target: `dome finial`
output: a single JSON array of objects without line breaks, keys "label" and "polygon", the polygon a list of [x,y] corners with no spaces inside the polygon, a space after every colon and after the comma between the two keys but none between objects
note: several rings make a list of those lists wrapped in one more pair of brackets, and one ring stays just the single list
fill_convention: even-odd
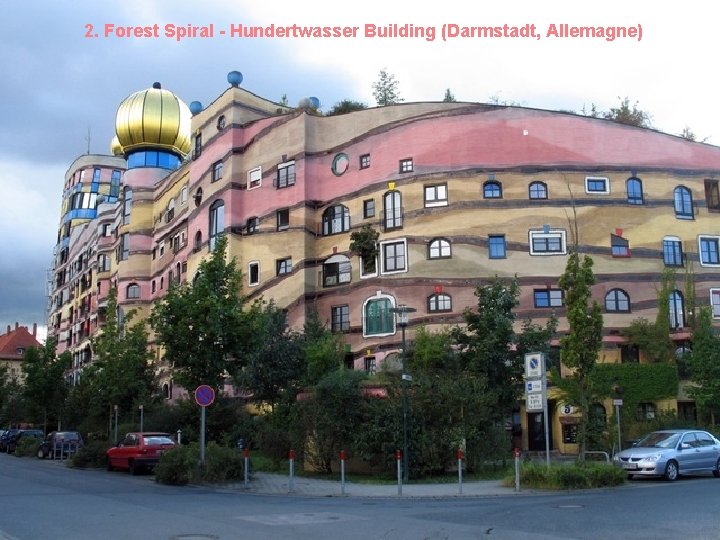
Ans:
[{"label": "dome finial", "polygon": [[161,89],[161,83],[159,82],[154,82],[152,86],[155,89]]}]

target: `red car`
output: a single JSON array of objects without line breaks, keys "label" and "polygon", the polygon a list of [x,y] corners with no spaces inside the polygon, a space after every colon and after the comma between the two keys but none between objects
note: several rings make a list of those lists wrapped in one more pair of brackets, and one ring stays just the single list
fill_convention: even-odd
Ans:
[{"label": "red car", "polygon": [[162,453],[174,447],[175,443],[171,438],[169,434],[152,432],[133,432],[127,434],[124,440],[115,447],[108,449],[106,453],[107,461],[107,468],[110,472],[115,469],[126,469],[133,475],[138,474],[145,469],[153,469],[159,461]]}]

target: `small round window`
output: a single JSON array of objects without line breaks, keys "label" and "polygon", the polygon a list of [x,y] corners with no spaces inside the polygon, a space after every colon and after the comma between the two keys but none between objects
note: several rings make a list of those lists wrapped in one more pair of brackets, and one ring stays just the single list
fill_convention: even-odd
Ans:
[{"label": "small round window", "polygon": [[218,118],[217,123],[217,128],[218,130],[222,130],[225,128],[226,124],[226,117],[223,115],[222,115]]},{"label": "small round window", "polygon": [[344,174],[348,170],[349,164],[349,157],[344,153],[339,153],[334,157],[331,168],[333,173],[337,176]]}]

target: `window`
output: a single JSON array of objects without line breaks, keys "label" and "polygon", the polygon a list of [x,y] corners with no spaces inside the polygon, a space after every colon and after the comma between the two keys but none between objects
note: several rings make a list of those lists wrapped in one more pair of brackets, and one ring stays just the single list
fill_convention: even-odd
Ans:
[{"label": "window", "polygon": [[424,187],[424,206],[428,207],[447,206],[448,202],[447,191],[447,184],[441,184],[439,185],[430,185]]},{"label": "window", "polygon": [[370,199],[363,201],[363,215],[364,219],[371,218],[375,216],[375,203],[374,199]]},{"label": "window", "polygon": [[259,228],[259,218],[257,217],[251,217],[247,219],[246,224],[246,230],[247,234],[253,234],[258,232]]},{"label": "window", "polygon": [[720,212],[720,193],[719,184],[718,180],[706,179],[704,183],[705,191],[706,202],[706,206],[709,212]]},{"label": "window", "polygon": [[671,292],[669,299],[669,311],[670,325],[671,329],[678,329],[684,327],[684,302],[682,294],[676,290]]},{"label": "window", "polygon": [[187,203],[188,193],[188,187],[184,186],[181,191],[180,200],[181,205],[183,205]]},{"label": "window", "polygon": [[165,247],[165,243],[164,242],[160,242],[159,247],[159,255],[161,258],[164,254]]},{"label": "window", "polygon": [[621,344],[620,347],[620,351],[621,363],[639,363],[639,347],[635,345]]},{"label": "window", "polygon": [[109,197],[118,197],[119,193],[119,189],[121,176],[121,170],[113,170],[111,177],[111,182],[110,186]]},{"label": "window", "polygon": [[209,239],[208,243],[210,252],[214,251],[218,238],[224,233],[224,202],[221,200],[215,200],[210,207],[209,220]]},{"label": "window", "polygon": [[118,255],[117,259],[121,261],[129,259],[129,233],[121,234]]},{"label": "window", "polygon": [[276,230],[280,231],[285,230],[289,228],[289,209],[284,209],[276,211]]},{"label": "window", "polygon": [[203,193],[202,188],[198,187],[196,191],[194,197],[194,201],[195,207],[199,207],[202,201],[203,195]]},{"label": "window", "polygon": [[699,249],[700,261],[702,266],[713,266],[720,265],[720,236],[699,236]]},{"label": "window", "polygon": [[259,262],[255,261],[251,261],[248,266],[248,286],[255,286],[259,284],[260,278],[260,267]]},{"label": "window", "polygon": [[720,288],[710,288],[710,302],[712,310],[712,314],[713,318],[720,318]]},{"label": "window", "polygon": [[609,194],[610,190],[609,179],[605,177],[585,177],[585,187],[586,193],[593,194]]},{"label": "window", "polygon": [[617,289],[612,289],[605,295],[605,308],[607,312],[623,312],[627,313],[630,312],[630,303],[628,294],[624,291],[616,288]]},{"label": "window", "polygon": [[502,187],[499,181],[491,180],[487,181],[483,184],[483,196],[485,199],[496,198],[502,198]]},{"label": "window", "polygon": [[153,295],[156,291],[156,281],[154,280],[152,280],[151,285],[151,292]]},{"label": "window", "polygon": [[98,257],[98,271],[101,272],[105,272],[110,270],[110,261],[109,257],[105,254],[99,254]]},{"label": "window", "polygon": [[683,186],[677,186],[674,191],[674,208],[676,217],[682,219],[693,219],[694,217],[692,197],[691,191],[687,188]]},{"label": "window", "polygon": [[290,256],[286,258],[276,260],[276,275],[281,276],[279,275],[289,274],[292,270],[292,260]]},{"label": "window", "polygon": [[563,291],[560,289],[534,289],[534,306],[537,308],[562,307],[563,303]]},{"label": "window", "polygon": [[329,287],[339,285],[345,283],[349,283],[351,280],[351,262],[346,256],[340,255],[334,255],[326,260],[323,266],[323,287]]},{"label": "window", "polygon": [[219,132],[225,128],[226,124],[226,116],[222,115],[218,117],[218,118],[216,126]]},{"label": "window", "polygon": [[402,203],[401,192],[393,190],[388,192],[384,196],[384,226],[385,230],[389,230],[402,228],[403,224]]},{"label": "window", "polygon": [[106,223],[104,225],[103,223],[101,230],[101,234],[103,237],[107,237],[111,236],[112,232],[112,224]]},{"label": "window", "polygon": [[211,181],[213,182],[217,181],[221,179],[223,175],[223,161],[218,161],[213,164],[212,168]]},{"label": "window", "polygon": [[331,307],[331,332],[346,332],[350,330],[349,311],[349,305],[342,305],[340,306],[335,306]]},{"label": "window", "polygon": [[529,231],[530,243],[530,255],[553,255],[566,253],[566,232],[563,230],[552,230],[549,229],[541,231]]},{"label": "window", "polygon": [[452,300],[450,296],[446,294],[434,294],[429,296],[427,300],[427,304],[428,312],[432,313],[439,312],[448,312],[452,311]]},{"label": "window", "polygon": [[279,189],[294,185],[296,179],[295,162],[291,161],[278,165],[277,173],[276,186]]},{"label": "window", "polygon": [[331,165],[331,169],[334,175],[339,176],[343,174],[348,170],[350,161],[348,155],[344,153],[337,153],[334,158]]},{"label": "window", "polygon": [[194,240],[194,252],[196,252],[200,251],[202,244],[202,232],[198,230],[195,235]]},{"label": "window", "polygon": [[665,266],[674,267],[682,267],[684,263],[683,261],[682,244],[678,237],[666,236],[663,240],[663,258]]},{"label": "window", "polygon": [[654,403],[647,402],[643,402],[638,404],[637,411],[637,420],[641,420],[654,419],[656,415],[656,408]]},{"label": "window", "polygon": [[359,168],[362,169],[366,169],[370,167],[370,154],[364,154],[360,156],[359,161]]},{"label": "window", "polygon": [[372,277],[377,275],[377,257],[367,258],[360,257],[361,278]]},{"label": "window", "polygon": [[201,133],[199,133],[195,136],[194,141],[194,149],[192,155],[192,159],[196,159],[201,156],[202,150],[202,137]]},{"label": "window", "polygon": [[629,246],[629,241],[620,236],[611,233],[611,252],[612,256],[617,258],[622,257],[631,257],[631,252]]},{"label": "window", "polygon": [[428,245],[428,258],[432,259],[451,258],[451,246],[449,242],[445,239],[433,239]]},{"label": "window", "polygon": [[342,205],[336,205],[326,209],[323,213],[322,220],[323,234],[324,236],[341,233],[350,230],[350,217],[348,208]]},{"label": "window", "polygon": [[175,203],[173,199],[171,199],[168,204],[166,212],[166,223],[169,223],[174,217]]},{"label": "window", "polygon": [[126,298],[129,299],[139,299],[140,297],[140,286],[136,283],[132,283],[127,286],[126,293]]},{"label": "window", "polygon": [[399,171],[400,173],[404,173],[413,172],[413,162],[412,158],[407,158],[399,161]]},{"label": "window", "polygon": [[363,308],[363,336],[378,335],[389,335],[395,333],[395,319],[394,314],[390,311],[394,306],[394,302],[391,297],[379,294],[365,301]]},{"label": "window", "polygon": [[257,188],[261,186],[262,176],[262,170],[260,166],[249,171],[248,172],[248,177],[247,181],[248,187],[247,189],[252,189]]},{"label": "window", "polygon": [[123,191],[123,215],[122,224],[130,224],[130,217],[132,206],[132,191],[129,187],[125,187]]},{"label": "window", "polygon": [[530,183],[529,188],[529,199],[534,200],[543,199],[547,199],[548,197],[547,185],[543,182],[538,181]]},{"label": "window", "polygon": [[627,199],[628,204],[635,205],[644,205],[644,199],[641,180],[635,177],[631,177],[626,181]]},{"label": "window", "polygon": [[381,252],[382,262],[381,273],[391,273],[407,271],[406,246],[406,241],[404,240],[381,243]]}]

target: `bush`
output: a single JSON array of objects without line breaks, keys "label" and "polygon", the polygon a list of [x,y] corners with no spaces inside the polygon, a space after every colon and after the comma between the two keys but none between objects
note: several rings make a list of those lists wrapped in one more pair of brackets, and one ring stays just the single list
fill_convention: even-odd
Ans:
[{"label": "bush", "polygon": [[[625,482],[625,471],[609,464],[600,463],[584,464],[576,463],[567,465],[559,464],[554,464],[548,469],[545,464],[522,464],[520,476],[521,486],[530,488],[543,489],[576,489],[606,487],[621,485]],[[514,475],[505,477],[504,484],[508,486],[514,485],[515,480]]]},{"label": "bush", "polygon": [[205,453],[205,467],[200,467],[199,461],[200,449],[198,444],[194,443],[186,446],[179,446],[163,454],[155,470],[156,482],[173,485],[185,485],[189,483],[220,483],[233,480],[238,480],[244,477],[243,465],[244,461],[242,453],[234,449],[220,446],[214,443],[208,444]]},{"label": "bush", "polygon": [[105,468],[107,464],[106,451],[113,446],[111,442],[106,440],[92,440],[85,443],[85,445],[72,455],[68,463],[70,467],[79,468]]},{"label": "bush", "polygon": [[35,456],[36,453],[41,440],[30,437],[31,438],[21,438],[18,442],[15,448],[14,452],[16,457],[22,457]]}]

